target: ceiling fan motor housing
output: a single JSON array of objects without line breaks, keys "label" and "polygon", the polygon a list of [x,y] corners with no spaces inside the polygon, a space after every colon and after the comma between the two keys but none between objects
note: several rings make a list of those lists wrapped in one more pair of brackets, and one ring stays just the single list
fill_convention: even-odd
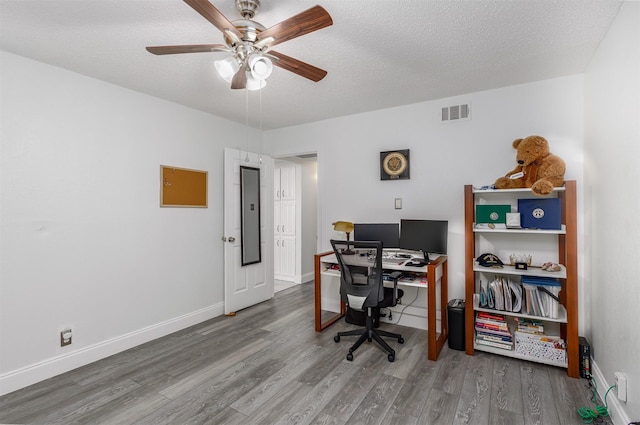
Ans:
[{"label": "ceiling fan motor housing", "polygon": [[[232,21],[232,23],[242,34],[241,40],[245,42],[249,42],[253,43],[257,41],[257,37],[259,33],[265,30],[265,27],[259,23],[249,19],[241,19]],[[225,34],[224,36],[225,42],[229,47],[233,47],[233,41]]]},{"label": "ceiling fan motor housing", "polygon": [[246,19],[252,19],[260,6],[260,0],[236,0],[236,7],[242,16]]}]

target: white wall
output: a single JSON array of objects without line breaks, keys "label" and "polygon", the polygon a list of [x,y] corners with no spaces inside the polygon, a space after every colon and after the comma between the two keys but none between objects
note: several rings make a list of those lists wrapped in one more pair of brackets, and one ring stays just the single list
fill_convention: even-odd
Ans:
[{"label": "white wall", "polygon": [[302,174],[301,178],[302,190],[301,196],[302,234],[301,242],[302,246],[301,270],[302,282],[307,282],[314,279],[314,255],[317,251],[317,210],[318,206],[317,197],[317,162],[314,160],[305,160],[300,162]]},{"label": "white wall", "polygon": [[[4,393],[223,313],[223,273],[222,260],[223,146],[246,148],[246,128],[229,121],[5,52],[1,55],[1,177],[0,328],[2,339],[0,350],[0,393]],[[208,208],[159,208],[160,164],[208,171]],[[73,331],[73,345],[60,349],[58,332],[69,325]],[[244,134],[234,145],[235,132]]]},{"label": "white wall", "polygon": [[625,424],[632,420],[640,420],[640,334],[637,327],[640,322],[640,198],[640,165],[640,3],[625,2],[593,59],[585,75],[585,234],[589,242],[587,251],[589,319],[591,331],[587,335],[594,349],[593,354],[597,368],[596,372],[601,392],[614,383],[614,373],[621,370],[628,378],[628,403],[617,403],[613,390],[606,401],[618,409],[615,424]]},{"label": "white wall", "polygon": [[[515,152],[510,145],[514,139],[534,134],[542,135],[549,140],[552,151],[567,161],[566,179],[577,179],[579,191],[582,183],[583,97],[583,76],[572,76],[556,79],[356,115],[266,132],[264,151],[273,156],[285,156],[295,152],[318,151],[319,226],[321,250],[330,250],[329,239],[344,236],[333,232],[331,224],[335,220],[397,222],[402,218],[449,219],[449,298],[464,298],[464,275],[463,184],[483,185],[492,183],[515,166]],[[379,158],[381,151],[410,148],[410,181],[380,181]],[[472,120],[445,124],[439,123],[441,106],[472,102]],[[403,198],[403,210],[394,210],[395,197]],[[581,226],[582,207],[578,213]],[[581,319],[584,319],[584,309],[580,309]]]}]

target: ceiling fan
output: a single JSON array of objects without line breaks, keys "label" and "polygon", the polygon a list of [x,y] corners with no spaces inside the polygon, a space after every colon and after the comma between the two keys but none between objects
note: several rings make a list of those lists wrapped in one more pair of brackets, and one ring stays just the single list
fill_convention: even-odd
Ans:
[{"label": "ceiling fan", "polygon": [[231,83],[231,89],[260,89],[265,85],[274,65],[316,82],[326,77],[327,71],[270,49],[276,45],[334,24],[332,18],[325,9],[318,5],[291,17],[267,29],[259,23],[252,20],[256,11],[260,6],[260,0],[236,0],[236,8],[244,18],[231,22],[207,0],[183,0],[223,33],[225,44],[212,44],[157,46],[150,46],[146,48],[150,53],[158,55],[207,52],[224,52],[232,54],[224,59],[215,62],[216,69],[225,80]]}]

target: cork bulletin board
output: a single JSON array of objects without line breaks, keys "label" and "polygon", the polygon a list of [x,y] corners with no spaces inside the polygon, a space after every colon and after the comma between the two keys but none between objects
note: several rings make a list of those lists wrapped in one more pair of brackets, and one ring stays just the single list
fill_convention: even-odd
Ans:
[{"label": "cork bulletin board", "polygon": [[207,208],[207,171],[202,171],[161,165],[161,188],[160,201],[161,207],[188,207]]}]

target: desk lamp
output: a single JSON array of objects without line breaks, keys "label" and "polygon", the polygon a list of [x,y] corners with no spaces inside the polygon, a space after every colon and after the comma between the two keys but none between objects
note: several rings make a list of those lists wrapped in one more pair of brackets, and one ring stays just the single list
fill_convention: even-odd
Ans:
[{"label": "desk lamp", "polygon": [[[338,221],[333,223],[334,231],[342,232],[346,232],[346,239],[349,243],[350,237],[350,233],[354,231],[354,223],[350,222],[342,221]],[[348,247],[347,249],[342,251],[342,255],[352,255],[356,253]],[[347,242],[347,247],[349,245]]]}]

